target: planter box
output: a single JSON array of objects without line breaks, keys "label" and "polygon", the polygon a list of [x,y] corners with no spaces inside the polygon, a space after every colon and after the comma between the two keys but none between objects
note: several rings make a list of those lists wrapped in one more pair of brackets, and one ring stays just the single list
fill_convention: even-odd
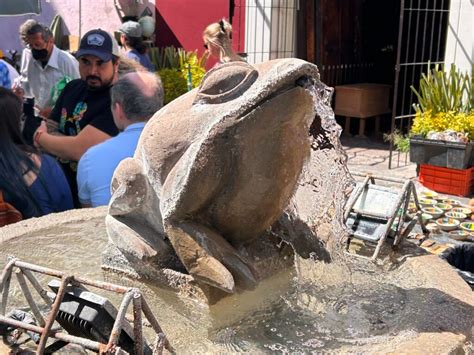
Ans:
[{"label": "planter box", "polygon": [[474,158],[474,142],[464,143],[460,143],[441,141],[414,137],[410,139],[410,161],[419,164],[427,164],[442,167],[456,169],[465,169],[473,166]]}]

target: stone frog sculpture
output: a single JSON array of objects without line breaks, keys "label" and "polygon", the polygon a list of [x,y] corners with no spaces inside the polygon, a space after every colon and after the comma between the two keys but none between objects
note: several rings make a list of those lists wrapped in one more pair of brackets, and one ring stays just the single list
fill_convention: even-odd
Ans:
[{"label": "stone frog sculpture", "polygon": [[146,126],[140,138],[134,157],[122,161],[115,172],[112,183],[113,193],[106,222],[109,240],[132,264],[140,263],[154,269],[169,269],[189,274],[198,284],[232,293],[239,289],[248,289],[257,285],[259,272],[247,258],[246,245],[262,235],[282,214],[294,192],[305,161],[309,156],[311,141],[308,131],[315,116],[314,99],[303,83],[320,80],[316,65],[297,59],[279,59],[252,66],[242,62],[225,63],[211,70],[204,77],[200,87],[175,100],[156,113]]}]

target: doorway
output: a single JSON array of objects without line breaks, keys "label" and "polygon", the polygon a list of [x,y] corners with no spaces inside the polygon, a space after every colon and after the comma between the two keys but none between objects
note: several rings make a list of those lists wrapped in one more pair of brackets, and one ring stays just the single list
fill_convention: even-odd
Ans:
[{"label": "doorway", "polygon": [[[426,71],[429,62],[438,64],[444,60],[444,51],[449,10],[449,0],[301,0],[297,18],[297,56],[317,64],[321,75],[321,80],[329,86],[333,86],[368,82],[389,85],[392,93],[389,104],[393,114],[384,114],[379,124],[381,131],[389,133],[396,129],[406,131],[412,122],[401,117],[410,113],[413,100],[410,85],[417,87],[422,72]],[[366,130],[368,134],[374,131],[374,123],[368,119]],[[351,133],[356,133],[358,121],[354,121],[350,127]],[[338,117],[338,121],[342,124],[342,119]]]}]

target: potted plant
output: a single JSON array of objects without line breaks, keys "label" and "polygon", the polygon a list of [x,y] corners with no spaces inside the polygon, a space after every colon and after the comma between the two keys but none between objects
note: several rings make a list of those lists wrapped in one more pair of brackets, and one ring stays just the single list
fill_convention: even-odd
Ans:
[{"label": "potted plant", "polygon": [[419,102],[413,105],[416,112],[410,135],[410,161],[420,164],[426,164],[456,169],[464,169],[472,166],[474,141],[474,116],[472,90],[472,78],[466,73],[460,73],[452,63],[449,72],[445,72],[437,65],[425,74],[423,73],[420,82],[419,91],[411,87]]},{"label": "potted plant", "polygon": [[181,48],[177,48],[171,47],[158,48],[154,47],[149,50],[151,60],[157,69],[157,73],[160,75],[163,85],[165,94],[164,103],[166,104],[199,85],[205,73],[206,55],[199,58],[196,51],[188,52]]}]

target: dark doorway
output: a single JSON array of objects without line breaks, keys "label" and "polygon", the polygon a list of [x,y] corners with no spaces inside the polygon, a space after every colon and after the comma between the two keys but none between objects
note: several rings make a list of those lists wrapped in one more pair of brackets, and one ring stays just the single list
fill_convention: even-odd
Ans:
[{"label": "dark doorway", "polygon": [[[299,36],[298,55],[302,58],[313,62],[318,65],[322,81],[332,87],[343,85],[361,83],[374,83],[394,86],[394,72],[400,5],[400,0],[307,0],[302,2],[301,10],[298,19],[299,31],[303,32],[305,36]],[[382,131],[390,131],[390,115],[384,115],[380,121]],[[375,130],[374,121],[368,119],[366,130],[369,135]],[[350,133],[357,133],[358,120],[352,120]],[[342,118],[338,118],[339,124],[343,123]]]}]

